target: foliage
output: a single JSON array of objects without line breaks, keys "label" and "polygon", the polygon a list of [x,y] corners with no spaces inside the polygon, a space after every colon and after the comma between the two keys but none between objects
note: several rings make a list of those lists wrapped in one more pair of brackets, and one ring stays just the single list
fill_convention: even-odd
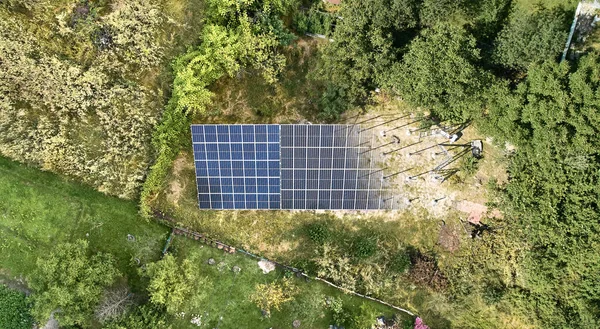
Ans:
[{"label": "foliage", "polygon": [[[519,218],[514,224],[515,229],[507,237],[527,245],[527,252],[521,266],[523,281],[518,284],[519,293],[515,293],[511,298],[516,304],[530,312],[535,304],[535,313],[545,327],[566,328],[576,323],[583,327],[596,327],[600,322],[597,310],[592,301],[599,298],[595,273],[600,269],[600,259],[590,246],[598,239],[598,207],[597,200],[600,193],[598,150],[600,145],[598,134],[598,91],[600,87],[599,55],[591,54],[580,60],[575,71],[571,71],[569,65],[549,62],[529,68],[527,79],[516,89],[520,104],[514,110],[511,103],[491,111],[491,119],[503,125],[501,129],[508,130],[512,127],[528,132],[520,140],[510,139],[519,148],[509,167],[511,179],[505,190],[505,198],[502,206],[509,220]],[[507,107],[516,112],[512,122],[498,120]]]},{"label": "foliage", "polygon": [[172,327],[168,323],[164,310],[149,304],[139,306],[133,311],[114,321],[110,322],[103,327],[105,329],[169,329]]},{"label": "foliage", "polygon": [[113,283],[120,274],[116,267],[114,258],[110,254],[98,253],[89,257],[88,250],[88,242],[84,240],[77,240],[76,242],[59,244],[48,256],[38,259],[37,268],[30,278],[30,287],[37,292],[32,296],[33,304],[32,313],[38,321],[42,322],[47,320],[53,311],[60,310],[54,315],[62,326],[80,325],[85,326],[89,324],[95,309],[101,298],[104,289]]},{"label": "foliage", "polygon": [[323,94],[319,100],[319,107],[320,111],[319,116],[322,120],[333,122],[339,120],[340,116],[349,106],[348,102],[346,100],[346,94],[344,88],[339,88],[332,84],[328,84]]},{"label": "foliage", "polygon": [[465,29],[447,24],[440,24],[431,29],[426,29],[410,44],[409,49],[403,59],[403,63],[396,66],[397,77],[395,77],[391,87],[396,90],[405,99],[417,106],[424,106],[429,108],[443,120],[462,121],[477,115],[483,106],[478,94],[487,84],[488,76],[477,67],[477,63],[480,59],[479,51],[476,47],[476,41]]},{"label": "foliage", "polygon": [[168,254],[161,260],[147,265],[144,275],[148,277],[150,281],[147,289],[150,296],[150,301],[158,307],[164,307],[168,313],[173,314],[186,310],[191,307],[195,306],[192,299],[203,298],[200,289],[205,280],[193,267],[193,262],[198,261],[195,257],[183,259],[179,264],[176,259],[172,254]]},{"label": "foliage", "polygon": [[331,298],[330,300],[330,304],[329,306],[333,314],[333,320],[335,325],[341,326],[350,322],[351,318],[351,316],[344,307],[342,300],[338,298]]},{"label": "foliage", "polygon": [[308,33],[314,33],[329,36],[333,33],[333,25],[335,22],[336,17],[331,13],[324,11],[324,6],[323,2],[316,2],[306,11],[298,11],[293,18],[293,25],[296,30],[296,32],[302,35]]},{"label": "foliage", "polygon": [[321,293],[304,293],[306,294],[301,294],[293,301],[293,305],[292,307],[294,315],[296,318],[300,319],[303,325],[309,328],[313,326],[316,320],[320,318],[324,315],[325,295]]},{"label": "foliage", "polygon": [[360,307],[358,313],[353,315],[351,324],[351,328],[360,329],[373,328],[376,322],[376,318],[378,315],[376,311],[367,304],[363,303]]},{"label": "foliage", "polygon": [[556,60],[563,49],[568,32],[568,23],[570,18],[565,9],[558,7],[559,8],[548,9],[540,5],[534,13],[530,13],[522,10],[514,9],[511,15],[508,22],[502,30],[496,40],[496,49],[494,55],[495,61],[501,65],[515,70],[524,71],[531,63],[539,63],[549,60]]},{"label": "foliage", "polygon": [[23,329],[30,329],[33,324],[33,319],[30,313],[30,305],[25,295],[17,291],[14,291],[5,286],[0,284],[0,328]]},{"label": "foliage", "polygon": [[378,242],[377,238],[370,236],[359,236],[353,241],[352,246],[352,255],[359,259],[366,259],[372,256],[377,252],[378,248],[377,244]]},{"label": "foliage", "polygon": [[318,244],[323,244],[329,240],[331,236],[331,233],[329,229],[327,224],[322,222],[316,222],[311,224],[307,226],[309,236],[312,241]]},{"label": "foliage", "polygon": [[112,5],[113,11],[102,19],[102,28],[108,30],[111,36],[113,47],[107,50],[109,58],[108,60],[112,60],[115,56],[119,62],[126,63],[126,66],[121,66],[133,71],[135,69],[142,71],[146,69],[158,66],[161,62],[163,58],[163,49],[159,43],[160,29],[165,20],[164,11],[158,3],[145,0],[119,0]]},{"label": "foliage", "polygon": [[256,284],[255,290],[249,298],[253,302],[262,310],[266,312],[267,316],[270,316],[272,310],[279,310],[283,304],[293,301],[295,296],[299,292],[298,287],[294,284],[290,278],[284,278],[280,280],[265,284]]},{"label": "foliage", "polygon": [[397,273],[404,273],[408,271],[411,265],[411,261],[408,252],[404,250],[399,250],[393,257],[390,262],[389,267],[391,270]]},{"label": "foliage", "polygon": [[369,93],[389,79],[389,68],[394,64],[401,53],[400,49],[407,40],[402,40],[402,36],[411,34],[410,29],[416,27],[418,20],[416,10],[416,1],[390,0],[362,1],[353,0],[345,2],[339,14],[345,19],[337,21],[337,25],[332,37],[335,41],[326,46],[323,53],[321,66],[318,75],[345,92],[337,95],[343,96],[352,103],[364,103],[368,97]]},{"label": "foliage", "polygon": [[150,133],[157,119],[156,114],[152,109],[156,109],[155,96],[150,90],[127,81],[112,78],[96,66],[86,67],[68,61],[45,50],[35,36],[21,30],[19,21],[0,9],[0,16],[8,18],[0,20],[0,52],[2,56],[0,63],[0,130],[4,131],[0,137],[1,153],[14,159],[37,165],[45,169],[67,174],[93,186],[101,191],[127,198],[135,196],[144,177],[149,163],[150,151],[149,147]]},{"label": "foliage", "polygon": [[102,324],[110,320],[115,319],[125,314],[132,304],[133,302],[133,295],[126,286],[122,286],[109,289],[106,290],[103,295],[100,303],[96,309],[95,314],[96,317]]}]

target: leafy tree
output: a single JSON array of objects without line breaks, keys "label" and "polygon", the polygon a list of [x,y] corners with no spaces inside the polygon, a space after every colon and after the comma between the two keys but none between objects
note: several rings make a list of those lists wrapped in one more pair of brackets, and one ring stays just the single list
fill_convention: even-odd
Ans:
[{"label": "leafy tree", "polygon": [[30,304],[25,295],[17,291],[11,290],[5,286],[0,284],[0,328],[23,329],[31,329],[33,324],[33,319],[30,313]]},{"label": "leafy tree", "polygon": [[[598,219],[600,211],[597,200],[600,196],[599,118],[600,60],[598,54],[590,54],[581,59],[573,72],[567,63],[558,64],[553,61],[531,66],[525,81],[518,86],[514,97],[504,102],[498,100],[490,110],[490,115],[499,128],[518,149],[509,166],[510,180],[504,190],[504,198],[501,205],[507,217],[505,221],[512,228],[506,232],[507,237],[522,250],[522,261],[518,268],[520,280],[503,282],[506,286],[516,285],[505,297],[529,314],[535,314],[543,327],[552,328],[597,327],[600,323],[596,301],[600,300],[600,292],[596,276],[600,269],[600,258],[595,250],[595,241],[600,240]],[[504,114],[509,112],[508,119],[499,120]],[[513,135],[507,134],[512,130],[519,132]]]},{"label": "leafy tree", "polygon": [[114,258],[108,254],[100,253],[90,256],[88,249],[88,242],[84,240],[78,240],[73,243],[67,243],[59,245],[46,257],[38,259],[36,271],[30,277],[30,286],[36,293],[32,296],[33,304],[32,313],[38,321],[42,322],[47,320],[52,312],[56,310],[55,317],[62,326],[87,326],[93,316],[95,308],[102,296],[104,289],[112,284],[120,274],[116,267]]},{"label": "leafy tree", "polygon": [[260,308],[266,312],[269,317],[272,310],[280,310],[280,306],[293,300],[294,300],[294,296],[298,293],[298,287],[294,285],[291,278],[284,278],[280,280],[265,284],[257,284],[253,293],[250,297],[250,300],[256,304]]},{"label": "leafy tree", "polygon": [[476,40],[465,29],[452,25],[442,24],[430,29],[426,29],[411,43],[402,63],[397,65],[395,69],[397,75],[390,86],[404,98],[415,105],[429,107],[436,115],[445,120],[461,121],[477,115],[483,105],[479,96],[481,90],[485,88],[489,79],[488,75],[477,67],[477,63],[480,59],[479,50],[475,47]]},{"label": "leafy tree", "polygon": [[539,63],[553,59],[557,59],[563,49],[568,33],[568,24],[569,16],[563,8],[558,8],[548,9],[540,5],[533,14],[526,11],[514,9],[510,16],[509,21],[500,33],[495,42],[496,48],[494,58],[497,63],[506,67],[521,71],[523,71],[532,63]]},{"label": "leafy tree", "polygon": [[194,257],[178,262],[174,256],[168,254],[161,260],[147,265],[144,275],[149,278],[148,292],[150,296],[150,301],[158,307],[164,307],[168,313],[173,314],[187,310],[194,310],[204,296],[200,289],[205,280],[193,266],[194,262],[200,261]]},{"label": "leafy tree", "polygon": [[357,0],[345,1],[340,13],[343,19],[337,21],[336,29],[331,38],[335,40],[324,49],[321,66],[318,75],[325,78],[337,87],[345,91],[337,96],[344,96],[353,103],[364,103],[370,92],[379,87],[389,78],[389,67],[397,61],[401,53],[401,48],[407,41],[404,36],[411,35],[410,30],[416,27],[418,22],[417,9],[417,1],[391,0],[361,1]]}]

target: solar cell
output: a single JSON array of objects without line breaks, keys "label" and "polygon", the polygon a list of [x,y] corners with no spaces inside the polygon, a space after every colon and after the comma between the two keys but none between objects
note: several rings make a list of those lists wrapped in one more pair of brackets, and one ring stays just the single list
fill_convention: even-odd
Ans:
[{"label": "solar cell", "polygon": [[370,160],[370,143],[372,136],[361,131],[358,126],[348,125],[192,125],[191,129],[198,190],[198,200],[200,209],[380,209],[393,207],[393,198],[383,196],[383,173],[375,168]]}]

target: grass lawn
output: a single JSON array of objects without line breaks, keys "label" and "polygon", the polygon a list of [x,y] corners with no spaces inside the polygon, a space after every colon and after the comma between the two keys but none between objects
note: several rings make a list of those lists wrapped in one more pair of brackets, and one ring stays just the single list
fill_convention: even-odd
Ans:
[{"label": "grass lawn", "polygon": [[[142,264],[158,260],[169,230],[165,227],[155,223],[146,223],[138,215],[136,203],[107,196],[81,184],[67,181],[56,175],[25,166],[0,157],[0,236],[0,270],[5,276],[16,277],[23,276],[28,277],[35,268],[36,259],[46,254],[57,244],[81,239],[89,240],[91,250],[112,253],[117,259],[119,268],[129,279],[134,289],[139,288],[137,268],[134,264],[134,258],[140,259]],[[135,236],[135,241],[128,241],[127,234]]]},{"label": "grass lawn", "polygon": [[[268,283],[284,277],[285,273],[279,270],[264,274],[257,264],[257,260],[240,254],[229,254],[214,248],[203,245],[196,241],[176,236],[170,248],[177,257],[183,258],[192,253],[197,253],[202,261],[195,264],[197,271],[201,272],[208,280],[204,291],[206,303],[204,308],[199,310],[194,315],[202,315],[202,328],[217,328],[224,329],[233,328],[291,328],[293,320],[300,320],[303,328],[326,328],[333,323],[332,313],[325,303],[328,297],[340,298],[344,307],[349,314],[358,314],[360,306],[364,304],[387,318],[392,318],[394,310],[383,305],[360,298],[345,294],[320,282],[307,282],[303,279],[293,278],[294,283],[300,290],[294,300],[283,305],[280,311],[272,311],[271,318],[263,318],[260,309],[248,299],[253,292],[255,286],[260,283]],[[198,328],[190,322],[191,314],[187,314],[181,319],[176,322],[177,328]],[[312,312],[308,311],[311,300],[316,300],[318,306]],[[235,266],[241,267],[241,271],[237,275],[231,270]],[[205,262],[210,258],[215,259],[216,265],[209,265]],[[399,314],[407,321],[412,323],[412,318],[407,315]]]}]

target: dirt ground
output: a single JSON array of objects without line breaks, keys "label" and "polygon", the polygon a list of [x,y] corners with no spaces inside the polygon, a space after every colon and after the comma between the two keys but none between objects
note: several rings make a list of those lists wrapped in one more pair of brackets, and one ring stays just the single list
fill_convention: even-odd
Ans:
[{"label": "dirt ground", "polygon": [[[387,213],[395,218],[397,213],[405,211],[420,212],[424,210],[434,218],[446,218],[450,212],[457,211],[464,213],[462,219],[477,223],[485,216],[488,210],[485,204],[488,198],[486,186],[492,178],[501,183],[507,180],[504,160],[508,150],[498,148],[483,136],[477,135],[474,128],[468,126],[460,130],[461,137],[453,143],[444,135],[444,131],[451,134],[458,133],[459,125],[435,124],[425,116],[411,114],[400,100],[386,102],[369,108],[366,114],[347,113],[342,121],[347,124],[360,123],[361,133],[369,134],[372,142],[370,155],[375,167],[383,171],[384,184],[394,197],[394,210]],[[471,141],[480,140],[483,145],[483,155],[471,173],[464,172],[464,162],[471,156]]]}]

